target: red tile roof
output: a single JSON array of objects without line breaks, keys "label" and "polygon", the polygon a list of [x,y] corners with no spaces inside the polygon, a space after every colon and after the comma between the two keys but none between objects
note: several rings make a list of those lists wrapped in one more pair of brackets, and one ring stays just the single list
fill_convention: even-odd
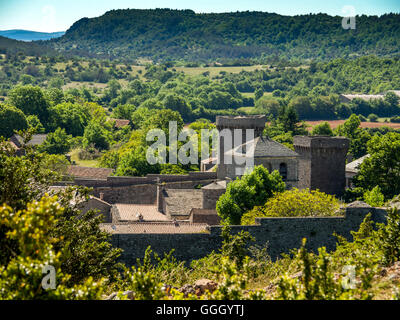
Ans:
[{"label": "red tile roof", "polygon": [[118,128],[122,128],[129,125],[130,124],[130,120],[120,119],[110,119],[110,120],[115,122],[115,127]]}]

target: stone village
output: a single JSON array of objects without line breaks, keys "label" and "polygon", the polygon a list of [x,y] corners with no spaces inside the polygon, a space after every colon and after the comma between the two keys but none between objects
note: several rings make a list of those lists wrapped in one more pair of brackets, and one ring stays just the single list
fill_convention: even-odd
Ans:
[{"label": "stone village", "polygon": [[[213,170],[213,158],[202,162],[202,172],[191,172],[187,175],[148,175],[144,177],[112,177],[112,170],[104,169],[71,167],[69,174],[75,177],[73,182],[61,182],[54,189],[75,185],[93,188],[93,192],[89,201],[81,204],[83,212],[95,209],[105,218],[101,228],[111,233],[113,245],[124,250],[121,260],[128,265],[133,265],[137,258],[142,258],[147,248],[151,245],[152,250],[160,255],[175,250],[174,256],[178,259],[189,261],[201,258],[219,248],[222,242],[220,220],[216,210],[216,202],[226,192],[227,184],[238,177],[237,169],[240,164],[225,164],[224,157],[228,155],[224,144],[225,140],[220,134],[218,154],[219,158],[217,170]],[[319,190],[326,193],[340,197],[356,173],[360,161],[346,165],[349,143],[349,139],[338,137],[312,136],[298,136],[294,138],[294,151],[264,136],[263,132],[266,124],[266,116],[254,116],[250,117],[217,117],[217,131],[242,129],[245,135],[247,129],[253,129],[255,133],[254,140],[245,142],[240,148],[234,148],[228,152],[236,158],[246,157],[246,147],[250,142],[254,149],[254,166],[262,165],[270,171],[279,171],[288,188]],[[336,241],[333,234],[337,233],[349,238],[352,231],[357,230],[367,214],[372,213],[373,220],[384,223],[386,213],[384,209],[372,208],[364,203],[353,203],[345,209],[344,217],[330,218],[265,218],[257,219],[257,226],[232,226],[232,232],[249,231],[255,238],[258,245],[268,244],[269,255],[274,258],[300,246],[303,238],[308,238],[308,247],[313,251],[324,245],[329,249],[334,249]]]}]

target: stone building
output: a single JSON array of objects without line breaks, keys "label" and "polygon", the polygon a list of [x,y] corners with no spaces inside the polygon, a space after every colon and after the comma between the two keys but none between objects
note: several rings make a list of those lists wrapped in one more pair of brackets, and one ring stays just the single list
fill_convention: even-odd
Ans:
[{"label": "stone building", "polygon": [[371,156],[369,155],[367,155],[350,163],[346,165],[346,188],[352,188],[354,187],[353,182],[354,177],[359,173],[360,167],[365,160]]},{"label": "stone building", "polygon": [[350,144],[350,141],[346,138],[339,137],[307,136],[296,136],[294,140],[295,151],[300,155],[299,164],[299,179],[298,188],[303,189],[319,190],[322,192],[340,197],[345,190],[346,184],[346,160]]},{"label": "stone building", "polygon": [[[266,124],[267,118],[263,116],[234,117],[228,116],[217,117],[217,129],[219,132],[218,164],[218,179],[225,180],[227,176],[227,165],[225,159],[225,154],[231,150],[234,146],[238,146],[246,143],[258,137],[262,136]],[[239,132],[240,141],[235,141],[235,134]],[[252,135],[248,130],[254,130]]]},{"label": "stone building", "polygon": [[[254,166],[262,165],[265,168],[269,170],[269,172],[278,171],[289,189],[297,187],[298,179],[299,155],[295,152],[281,144],[267,137],[260,136],[249,142],[232,150],[225,154],[225,158],[232,155],[233,165],[226,165],[226,176],[233,180],[240,176],[245,172],[247,160],[250,156],[254,162]],[[254,152],[249,153],[245,153],[249,148],[253,148]]]}]

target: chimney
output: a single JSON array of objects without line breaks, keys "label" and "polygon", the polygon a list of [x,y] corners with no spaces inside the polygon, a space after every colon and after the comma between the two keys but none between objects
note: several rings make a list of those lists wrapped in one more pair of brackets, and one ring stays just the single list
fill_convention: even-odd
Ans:
[{"label": "chimney", "polygon": [[104,193],[100,193],[100,200],[104,201]]}]

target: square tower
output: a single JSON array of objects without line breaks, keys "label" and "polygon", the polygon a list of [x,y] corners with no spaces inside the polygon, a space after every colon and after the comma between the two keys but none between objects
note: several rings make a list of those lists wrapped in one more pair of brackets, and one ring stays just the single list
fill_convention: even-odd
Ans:
[{"label": "square tower", "polygon": [[300,189],[320,190],[322,192],[340,197],[344,193],[346,185],[346,175],[345,171],[346,165],[346,160],[349,149],[350,143],[349,139],[342,137],[312,136],[296,136],[294,140],[295,151],[300,155],[299,164],[299,181],[298,185]]},{"label": "square tower", "polygon": [[[231,116],[218,116],[216,120],[217,128],[219,132],[218,164],[218,179],[223,180],[227,177],[227,166],[225,162],[225,152],[234,148],[235,147],[234,136],[235,130],[241,130],[242,138],[241,142],[238,145],[244,144],[258,137],[262,136],[264,130],[266,125],[267,120],[266,116],[261,115],[259,116],[241,116],[237,117]],[[254,130],[254,136],[250,137],[246,134],[246,130],[250,129]],[[228,131],[231,139],[227,139],[226,135],[224,135],[224,131]]]}]

